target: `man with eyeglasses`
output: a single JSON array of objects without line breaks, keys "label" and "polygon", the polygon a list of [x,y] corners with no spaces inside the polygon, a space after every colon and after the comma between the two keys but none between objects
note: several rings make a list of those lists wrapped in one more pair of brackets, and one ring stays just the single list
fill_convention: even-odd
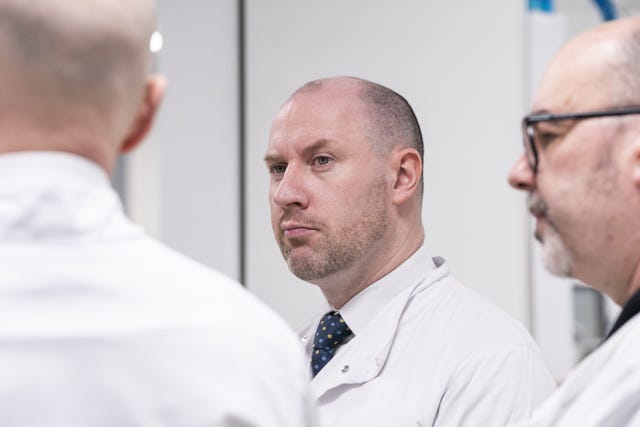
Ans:
[{"label": "man with eyeglasses", "polygon": [[524,153],[511,168],[509,182],[515,188],[529,193],[529,211],[537,219],[535,236],[542,243],[545,264],[553,274],[579,279],[610,297],[624,309],[603,344],[580,364],[566,379],[558,391],[538,409],[530,420],[518,425],[535,427],[552,426],[640,426],[640,316],[635,316],[640,310],[640,18],[635,17],[601,25],[573,39],[554,58],[546,72],[532,105],[533,113],[523,119]]}]

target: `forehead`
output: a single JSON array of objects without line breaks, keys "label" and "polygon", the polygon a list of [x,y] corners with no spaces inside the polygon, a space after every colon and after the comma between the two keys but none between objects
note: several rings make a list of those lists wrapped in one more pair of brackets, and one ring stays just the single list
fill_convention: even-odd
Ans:
[{"label": "forehead", "polygon": [[341,145],[356,145],[365,138],[367,127],[367,117],[366,112],[356,92],[351,89],[343,89],[330,87],[308,92],[297,94],[283,106],[276,116],[272,124],[267,152],[281,150],[285,148],[301,149],[320,140],[332,141]]},{"label": "forehead", "polygon": [[616,106],[615,93],[616,71],[617,67],[616,60],[619,46],[611,41],[603,40],[580,39],[568,45],[560,51],[550,64],[545,73],[532,103],[532,111],[546,111],[554,113],[569,113],[602,109]]}]

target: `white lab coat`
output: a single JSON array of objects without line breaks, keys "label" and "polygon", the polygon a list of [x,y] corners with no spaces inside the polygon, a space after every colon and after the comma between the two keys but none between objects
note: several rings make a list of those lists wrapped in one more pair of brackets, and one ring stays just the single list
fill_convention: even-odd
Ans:
[{"label": "white lab coat", "polygon": [[[311,382],[312,395],[317,400],[322,425],[333,427],[399,427],[419,426],[452,427],[498,427],[530,415],[531,410],[555,389],[555,383],[543,363],[538,349],[526,330],[514,320],[451,277],[442,259],[431,259],[424,246],[398,268],[354,297],[339,311],[356,336],[337,350],[336,354]],[[309,359],[318,318],[303,333],[303,342]]]},{"label": "white lab coat", "polygon": [[526,422],[518,423],[517,427],[640,427],[640,316],[636,315],[626,323],[602,345],[586,358],[572,371],[559,388],[544,404],[534,411],[532,418]]},{"label": "white lab coat", "polygon": [[121,205],[104,172],[91,162],[70,154],[31,152],[0,156],[0,425],[6,427],[140,427],[233,426],[297,427],[314,424],[312,403],[308,396],[308,373],[298,340],[284,323],[236,283],[180,255],[148,237],[124,217]]}]

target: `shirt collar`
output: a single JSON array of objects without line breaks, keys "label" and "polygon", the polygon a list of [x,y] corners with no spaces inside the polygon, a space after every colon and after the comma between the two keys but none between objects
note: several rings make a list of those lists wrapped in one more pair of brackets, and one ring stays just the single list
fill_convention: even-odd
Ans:
[{"label": "shirt collar", "polygon": [[418,283],[424,276],[426,271],[434,270],[436,266],[424,244],[404,262],[388,274],[366,288],[349,300],[339,311],[342,317],[356,336],[384,306],[403,290]]},{"label": "shirt collar", "polygon": [[126,220],[119,197],[111,187],[109,178],[103,169],[95,163],[77,155],[62,152],[44,151],[25,151],[0,155],[0,238],[4,240],[90,238],[89,239],[107,239],[129,237],[139,234],[140,230],[132,225]]},{"label": "shirt collar", "polygon": [[110,181],[105,171],[95,163],[77,155],[63,152],[51,151],[23,151],[4,154],[0,155],[0,192],[15,191],[16,185],[27,187],[34,185],[64,183],[72,184],[85,183],[89,185],[99,185],[109,187]]}]

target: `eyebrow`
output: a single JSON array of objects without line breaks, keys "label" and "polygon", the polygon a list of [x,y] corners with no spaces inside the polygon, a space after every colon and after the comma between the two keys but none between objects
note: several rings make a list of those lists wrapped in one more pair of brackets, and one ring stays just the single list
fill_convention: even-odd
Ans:
[{"label": "eyebrow", "polygon": [[278,162],[281,158],[280,156],[271,154],[266,154],[264,158],[264,162],[267,163],[274,163]]},{"label": "eyebrow", "polygon": [[[309,155],[308,154],[322,149],[335,143],[335,141],[330,139],[322,138],[317,140],[308,146],[303,149],[301,153],[303,157],[304,156]],[[264,158],[265,163],[272,163],[282,161],[283,157],[277,154],[267,153]]]},{"label": "eyebrow", "polygon": [[535,110],[528,113],[527,116],[539,115],[546,114],[551,114],[551,112],[549,110],[545,109],[537,109],[539,110]]}]

